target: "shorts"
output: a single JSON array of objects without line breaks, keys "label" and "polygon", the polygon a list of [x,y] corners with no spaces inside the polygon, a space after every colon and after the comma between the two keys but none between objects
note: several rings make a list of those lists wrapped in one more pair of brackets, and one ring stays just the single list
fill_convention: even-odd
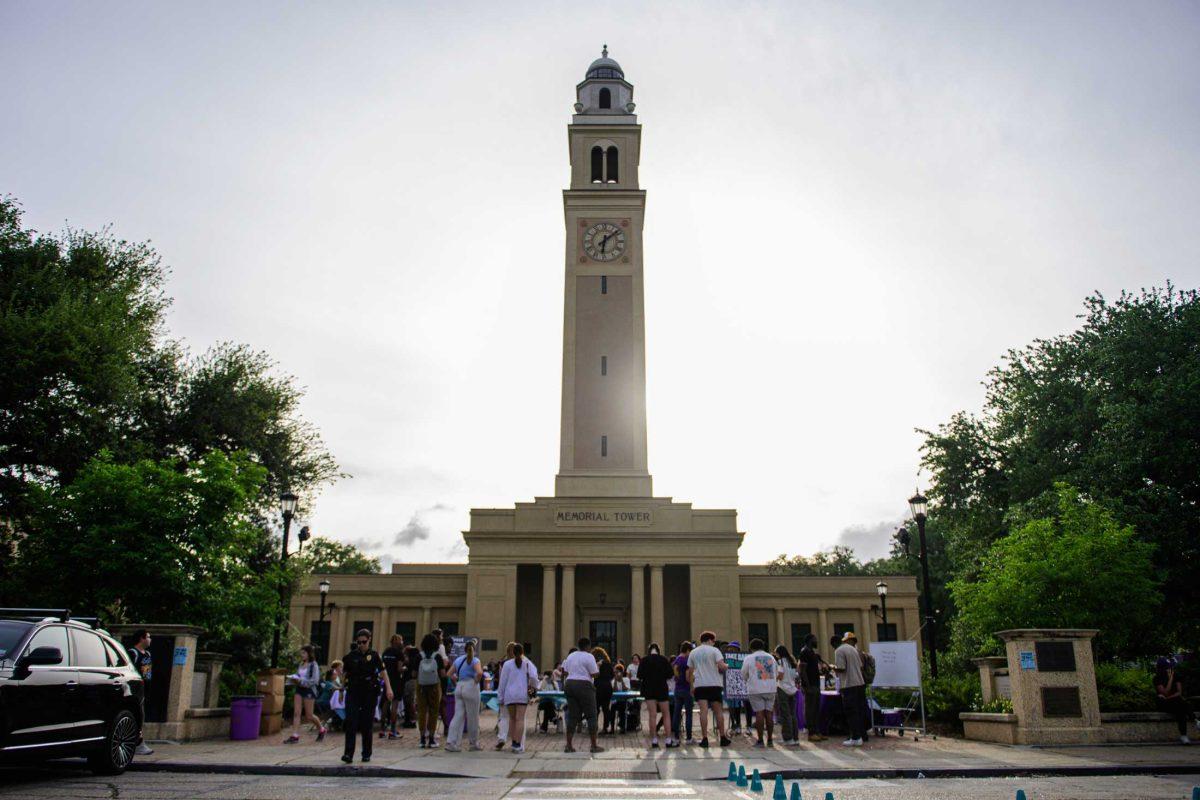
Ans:
[{"label": "shorts", "polygon": [[315,688],[300,686],[296,686],[295,695],[305,700],[314,699],[316,698]]},{"label": "shorts", "polygon": [[773,711],[775,703],[776,696],[773,692],[769,694],[749,694],[748,699],[751,710],[755,712],[769,711]]},{"label": "shorts", "polygon": [[693,696],[696,701],[701,701],[713,703],[722,703],[723,691],[722,687],[716,686],[706,686],[704,687],[696,687],[693,692]]},{"label": "shorts", "polygon": [[661,691],[649,691],[643,688],[642,691],[642,699],[647,701],[664,702],[669,702],[669,694],[664,686]]}]

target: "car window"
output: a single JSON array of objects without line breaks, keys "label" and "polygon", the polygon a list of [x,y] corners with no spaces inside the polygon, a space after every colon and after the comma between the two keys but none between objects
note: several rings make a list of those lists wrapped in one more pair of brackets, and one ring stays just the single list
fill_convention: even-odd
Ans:
[{"label": "car window", "polygon": [[32,627],[31,623],[20,621],[0,620],[0,660],[9,659],[15,659],[16,655],[14,651],[20,641]]},{"label": "car window", "polygon": [[85,667],[108,667],[108,657],[103,643],[99,636],[88,631],[75,629],[70,632],[75,646],[73,662],[76,666]]},{"label": "car window", "polygon": [[33,637],[25,650],[27,654],[40,647],[54,647],[61,651],[63,658],[62,665],[69,664],[69,649],[67,639],[67,629],[60,625],[52,625],[40,629]]},{"label": "car window", "polygon": [[120,647],[106,639],[102,639],[108,656],[108,665],[113,667],[120,666],[128,666],[128,661]]}]

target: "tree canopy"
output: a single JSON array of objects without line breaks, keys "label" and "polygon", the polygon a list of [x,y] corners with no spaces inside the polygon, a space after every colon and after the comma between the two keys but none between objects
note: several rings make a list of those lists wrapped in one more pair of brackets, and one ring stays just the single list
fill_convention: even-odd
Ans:
[{"label": "tree canopy", "polygon": [[299,557],[306,572],[314,574],[380,574],[381,568],[379,559],[368,556],[353,545],[323,537],[313,537],[307,544]]}]

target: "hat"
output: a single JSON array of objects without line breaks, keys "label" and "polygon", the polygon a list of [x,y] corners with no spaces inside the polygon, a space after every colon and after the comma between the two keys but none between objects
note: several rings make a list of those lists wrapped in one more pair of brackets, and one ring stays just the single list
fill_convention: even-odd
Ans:
[{"label": "hat", "polygon": [[842,639],[843,643],[851,641],[857,641],[857,635],[852,631],[848,631],[843,634]]}]

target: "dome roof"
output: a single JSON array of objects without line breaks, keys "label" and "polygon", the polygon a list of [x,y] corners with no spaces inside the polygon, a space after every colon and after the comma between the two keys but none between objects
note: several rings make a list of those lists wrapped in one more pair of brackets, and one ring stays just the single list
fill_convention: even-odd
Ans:
[{"label": "dome roof", "polygon": [[602,51],[602,56],[591,63],[586,74],[586,79],[601,78],[610,78],[623,79],[624,75],[623,71],[618,62],[608,57],[608,52],[606,44]]}]

